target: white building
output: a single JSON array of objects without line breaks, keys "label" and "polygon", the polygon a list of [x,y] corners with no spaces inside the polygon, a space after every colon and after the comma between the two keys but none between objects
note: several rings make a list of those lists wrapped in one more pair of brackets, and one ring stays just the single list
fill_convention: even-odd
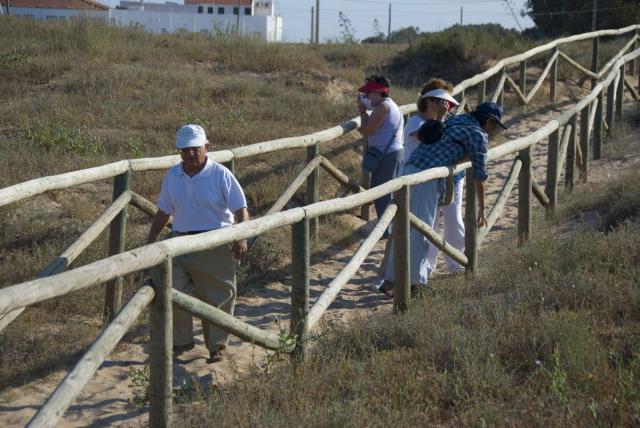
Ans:
[{"label": "white building", "polygon": [[[282,41],[282,18],[274,14],[274,8],[271,0],[185,0],[184,4],[175,2],[157,3],[146,3],[142,1],[123,1],[115,8],[109,8],[94,0],[10,0],[9,14],[37,19],[69,19],[77,17],[85,17],[102,20],[112,25],[122,26],[139,25],[153,33],[172,33],[178,31],[201,32],[231,32],[236,31],[241,34],[258,37],[271,42]],[[6,5],[1,1],[3,12],[6,12]]]}]

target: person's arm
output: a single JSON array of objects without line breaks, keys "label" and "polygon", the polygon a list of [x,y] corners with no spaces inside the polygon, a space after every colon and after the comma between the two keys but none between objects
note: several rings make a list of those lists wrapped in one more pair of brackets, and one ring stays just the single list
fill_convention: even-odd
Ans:
[{"label": "person's arm", "polygon": [[474,182],[477,196],[478,206],[477,222],[476,223],[478,227],[487,226],[487,220],[485,214],[485,192],[484,181],[476,179],[474,179]]},{"label": "person's arm", "polygon": [[151,225],[147,240],[147,244],[154,243],[157,239],[158,236],[163,229],[168,223],[170,219],[171,215],[166,213],[160,209],[158,209],[153,219],[152,225]]},{"label": "person's arm", "polygon": [[386,103],[382,103],[375,106],[370,116],[369,116],[367,112],[361,110],[360,116],[361,120],[361,126],[359,129],[360,133],[366,136],[370,135],[376,132],[377,130],[387,117],[389,115],[389,111]]},{"label": "person's arm", "polygon": [[[245,240],[235,241],[232,248],[234,255],[237,260],[241,260],[246,256],[248,249],[246,238]],[[243,207],[234,212],[234,221],[236,224],[248,221],[249,219],[249,214],[247,208]]]}]

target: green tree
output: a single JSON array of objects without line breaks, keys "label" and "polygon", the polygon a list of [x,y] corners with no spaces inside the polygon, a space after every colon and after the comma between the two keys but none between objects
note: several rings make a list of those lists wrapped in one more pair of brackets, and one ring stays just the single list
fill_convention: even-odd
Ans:
[{"label": "green tree", "polygon": [[[523,14],[528,15],[532,18],[538,28],[551,37],[565,34],[577,34],[592,31],[592,16],[593,0],[527,0]],[[640,2],[636,0],[598,0],[596,30],[618,28],[640,22]]]}]

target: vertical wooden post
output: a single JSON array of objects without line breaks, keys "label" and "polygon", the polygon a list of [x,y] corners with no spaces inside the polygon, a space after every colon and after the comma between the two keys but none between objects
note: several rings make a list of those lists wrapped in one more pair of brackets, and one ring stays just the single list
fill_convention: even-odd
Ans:
[{"label": "vertical wooden post", "polygon": [[603,127],[604,113],[604,87],[598,95],[598,102],[596,108],[596,112],[594,120],[594,129],[593,131],[594,141],[593,145],[594,159],[601,159],[602,155]]},{"label": "vertical wooden post", "polygon": [[303,360],[305,356],[306,341],[308,333],[309,291],[309,273],[310,257],[309,234],[309,220],[307,217],[292,225],[292,278],[291,301],[291,318],[290,333],[296,337],[296,348],[292,355],[293,360]]},{"label": "vertical wooden post", "polygon": [[575,161],[576,155],[576,145],[577,123],[577,114],[574,114],[570,121],[572,127],[567,149],[565,168],[565,191],[568,192],[572,191],[574,184]]},{"label": "vertical wooden post", "polygon": [[466,172],[466,193],[465,224],[465,255],[467,256],[469,264],[466,268],[466,273],[473,275],[477,274],[478,252],[479,247],[478,236],[478,229],[476,225],[477,213],[475,180],[473,177],[472,170],[470,167]]},{"label": "vertical wooden post", "polygon": [[162,428],[172,426],[172,392],[173,388],[172,361],[173,331],[172,308],[172,258],[168,256],[159,268],[157,277],[154,283],[155,295],[151,305],[150,319],[151,325],[150,362],[150,399],[149,426]]},{"label": "vertical wooden post", "polygon": [[[638,65],[637,58],[636,58],[632,60],[631,66],[631,70],[630,72],[632,76],[636,76],[636,75],[638,71]],[[633,50],[639,49],[640,45],[640,40],[635,40]],[[636,35],[638,35],[638,30],[636,30]]]},{"label": "vertical wooden post", "polygon": [[519,71],[519,83],[520,91],[521,89],[523,95],[526,97],[526,75],[527,67],[526,60],[522,60],[520,64]]},{"label": "vertical wooden post", "polygon": [[588,104],[582,109],[580,117],[580,138],[579,142],[582,156],[580,167],[580,177],[584,183],[588,179],[589,149],[589,132],[590,134],[589,124],[590,108],[591,104]]},{"label": "vertical wooden post", "polygon": [[[592,60],[591,71],[598,74],[599,68],[599,52],[600,40],[599,35],[593,39],[592,50]],[[593,89],[597,84],[597,79],[591,79],[591,88]]]},{"label": "vertical wooden post", "polygon": [[[555,104],[556,100],[557,87],[558,65],[559,57],[556,57],[550,71],[550,102]],[[553,50],[553,54],[555,55],[559,49],[556,45]]]},{"label": "vertical wooden post", "polygon": [[[506,83],[505,83],[499,94],[498,99],[498,103],[500,106],[504,106],[505,88]],[[502,72],[503,75],[506,75],[506,69],[507,68],[503,67]]]},{"label": "vertical wooden post", "polygon": [[[115,255],[123,252],[125,248],[126,232],[127,206],[111,221],[110,227],[108,256]],[[122,278],[118,278],[107,283],[105,291],[104,320],[105,325],[111,322],[121,307],[122,287]],[[131,171],[129,170],[119,175],[114,177],[112,201],[114,201],[124,193],[130,190],[130,181]]]},{"label": "vertical wooden post", "polygon": [[[319,183],[320,171],[318,166],[307,178],[307,198],[306,203],[309,204],[315,203],[319,201]],[[320,155],[320,143],[316,143],[312,146],[307,147],[307,162],[313,161],[316,157]],[[314,241],[318,236],[319,218],[317,217],[310,219],[310,235]]]},{"label": "vertical wooden post", "polygon": [[531,228],[531,207],[532,185],[532,174],[531,151],[531,147],[519,151],[519,157],[522,162],[522,166],[519,174],[518,197],[518,240],[519,244],[523,244],[529,239]]},{"label": "vertical wooden post", "polygon": [[235,174],[235,159],[231,159],[230,161],[224,163],[224,165],[234,176]]},{"label": "vertical wooden post", "polygon": [[558,167],[558,158],[560,127],[551,134],[550,134],[548,143],[547,164],[547,175],[545,192],[549,199],[549,205],[546,211],[546,214],[548,218],[554,214],[557,203]]},{"label": "vertical wooden post", "polygon": [[407,309],[409,305],[411,280],[410,269],[410,230],[411,230],[409,217],[410,207],[410,186],[406,185],[394,193],[394,197],[398,207],[393,224],[392,233],[393,231],[394,265],[394,311],[401,312]]},{"label": "vertical wooden post", "polygon": [[484,80],[478,84],[478,96],[477,94],[478,100],[478,104],[483,103],[486,97],[486,90],[487,84],[486,80]]},{"label": "vertical wooden post", "polygon": [[625,67],[624,62],[620,69],[615,104],[615,111],[616,109],[615,115],[617,120],[620,121],[622,120],[622,111],[624,95],[624,87]]},{"label": "vertical wooden post", "polygon": [[613,82],[607,87],[607,101],[606,118],[608,126],[608,138],[604,141],[607,142],[611,138],[615,137],[615,121],[616,121],[614,113],[615,88]]},{"label": "vertical wooden post", "polygon": [[[369,189],[370,187],[371,174],[363,169],[361,169],[360,186],[364,189]],[[372,217],[371,214],[371,208],[372,204],[364,204],[361,208],[361,218],[365,221],[370,221]],[[366,151],[367,145],[367,138],[363,139],[362,150],[363,156]]]}]

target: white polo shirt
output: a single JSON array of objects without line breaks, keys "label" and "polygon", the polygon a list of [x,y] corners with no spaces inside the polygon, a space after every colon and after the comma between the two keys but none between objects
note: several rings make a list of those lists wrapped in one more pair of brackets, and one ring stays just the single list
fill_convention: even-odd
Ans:
[{"label": "white polo shirt", "polygon": [[247,207],[245,196],[238,182],[230,171],[220,164],[208,159],[205,167],[197,174],[191,177],[184,172],[182,163],[171,167],[164,178],[160,195],[158,201],[158,206],[164,213],[173,215],[173,230],[179,232],[202,231],[216,229],[234,224],[233,213],[239,209]]}]

